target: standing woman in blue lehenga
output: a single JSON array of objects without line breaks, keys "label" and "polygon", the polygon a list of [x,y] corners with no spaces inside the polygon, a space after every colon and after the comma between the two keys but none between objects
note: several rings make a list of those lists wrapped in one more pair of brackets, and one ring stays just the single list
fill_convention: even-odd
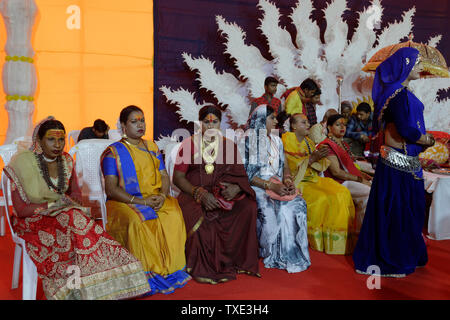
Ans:
[{"label": "standing woman in blue lehenga", "polygon": [[283,269],[290,273],[305,271],[311,264],[308,248],[307,225],[307,208],[305,200],[299,195],[295,188],[289,167],[285,161],[285,157],[282,140],[276,133],[275,129],[276,121],[274,109],[265,105],[261,105],[251,113],[248,122],[248,130],[239,143],[240,151],[251,186],[255,192],[258,209],[257,222],[256,224],[260,250],[259,251],[266,268],[274,268]]},{"label": "standing woman in blue lehenga", "polygon": [[409,81],[418,79],[423,68],[418,49],[406,47],[400,49],[377,67],[372,92],[375,105],[374,116],[374,130],[384,135],[384,144],[381,149],[361,231],[353,256],[356,272],[361,273],[372,273],[367,269],[371,266],[378,266],[382,276],[403,277],[415,271],[416,267],[424,266],[428,260],[426,247],[422,234],[425,217],[425,200],[423,174],[418,156],[420,152],[434,144],[434,137],[426,133],[423,114],[424,106],[408,87]]}]

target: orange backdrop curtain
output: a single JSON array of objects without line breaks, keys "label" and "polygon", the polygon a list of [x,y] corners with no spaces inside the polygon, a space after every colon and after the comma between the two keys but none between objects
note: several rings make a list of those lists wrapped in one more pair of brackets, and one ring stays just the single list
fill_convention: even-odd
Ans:
[{"label": "orange backdrop curtain", "polygon": [[[89,126],[98,118],[105,120],[111,128],[115,130],[120,111],[124,107],[131,104],[139,105],[144,111],[147,121],[147,129],[146,138],[153,139],[153,0],[35,0],[39,10],[34,27],[33,44],[38,81],[38,87],[35,97],[34,123],[51,114],[64,123],[67,132]],[[5,139],[9,118],[5,109],[5,95],[1,86],[0,105],[0,145]],[[4,48],[6,41],[6,33],[4,24],[0,22],[0,47]],[[5,61],[5,50],[0,51],[0,61]]]}]

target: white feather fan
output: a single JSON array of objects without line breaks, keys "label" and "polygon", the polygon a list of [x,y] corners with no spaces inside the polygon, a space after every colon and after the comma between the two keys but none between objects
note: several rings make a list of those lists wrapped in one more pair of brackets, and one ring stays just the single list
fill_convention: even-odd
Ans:
[{"label": "white feather fan", "polygon": [[[373,29],[368,26],[374,12],[369,9],[376,7],[378,13],[382,14],[383,9],[379,0],[372,0],[371,6],[359,13],[358,25],[350,42],[347,41],[348,27],[341,17],[347,8],[347,0],[331,0],[324,11],[327,27],[324,35],[325,43],[321,43],[320,30],[316,22],[310,18],[314,9],[312,0],[299,0],[289,16],[298,33],[294,44],[288,31],[279,25],[280,13],[275,4],[267,0],[260,0],[258,6],[262,11],[259,28],[267,40],[273,60],[267,61],[255,46],[245,44],[246,33],[236,24],[227,22],[220,16],[216,17],[218,29],[225,37],[226,53],[230,55],[241,76],[237,79],[229,73],[216,72],[213,62],[203,57],[195,59],[185,52],[183,58],[191,70],[196,70],[202,87],[212,93],[220,105],[227,106],[227,113],[234,123],[240,125],[246,122],[249,111],[250,97],[260,96],[263,91],[263,82],[265,77],[271,75],[279,79],[287,87],[297,86],[307,77],[313,78],[320,83],[322,90],[321,100],[324,105],[316,110],[319,120],[329,107],[338,108],[337,76],[343,76],[342,100],[355,100],[362,95],[362,88],[354,85],[365,78],[370,79],[369,75],[360,71],[364,64],[381,48],[398,43],[410,34],[413,26],[412,19],[415,13],[414,7],[404,13],[401,21],[392,23],[383,29],[378,37]],[[411,87],[415,88],[417,96],[425,103],[425,117],[428,129],[449,131],[450,107],[450,99],[439,102],[435,99],[440,88],[446,90],[450,87],[450,79],[437,79],[423,79],[411,82]],[[201,105],[196,104],[193,94],[183,89],[173,91],[164,87],[161,88],[169,101],[178,105],[181,118],[187,121],[197,120],[198,109]],[[428,44],[435,47],[443,37],[439,35],[429,39]]]},{"label": "white feather fan", "polygon": [[428,78],[426,79],[419,79],[410,82],[410,87],[414,93],[424,105],[424,117],[427,130],[450,132],[450,99],[448,98],[439,102],[437,98],[440,90],[450,90],[450,78]]},{"label": "white feather fan", "polygon": [[198,120],[198,113],[201,108],[206,104],[204,103],[200,104],[200,105],[196,103],[193,93],[186,90],[182,88],[177,90],[173,91],[165,86],[162,86],[160,89],[168,101],[177,105],[178,109],[176,112],[180,115],[181,119],[190,122],[194,122]]},{"label": "white feather fan", "polygon": [[245,124],[247,120],[250,109],[250,102],[248,98],[248,90],[246,86],[229,73],[223,72],[217,73],[214,67],[214,62],[212,62],[208,59],[203,57],[196,59],[192,58],[189,54],[184,53],[183,56],[184,60],[190,68],[192,70],[197,70],[198,76],[202,88],[204,88],[212,93],[220,105],[224,106],[228,106],[228,109],[235,122],[239,125]]},{"label": "white feather fan", "polygon": [[228,53],[233,59],[236,67],[244,79],[248,79],[248,87],[251,95],[256,98],[264,94],[264,80],[266,77],[274,74],[272,63],[263,57],[260,51],[253,45],[249,46],[245,44],[245,39],[246,35],[239,26],[234,23],[229,23],[220,15],[215,18],[219,29],[225,36],[226,40],[225,44],[226,48],[225,53]]},{"label": "white feather fan", "polygon": [[413,27],[412,18],[414,16],[416,9],[413,7],[402,15],[403,20],[400,22],[395,22],[391,24],[384,28],[382,32],[379,36],[377,45],[369,51],[367,55],[368,59],[374,55],[377,51],[383,48],[400,42],[411,33]]},{"label": "white feather fan", "polygon": [[324,50],[327,63],[328,71],[334,74],[344,74],[342,55],[347,45],[347,41],[348,25],[342,20],[342,16],[347,9],[345,1],[333,0],[324,11],[327,24],[324,36],[325,43]]},{"label": "white feather fan", "polygon": [[298,66],[299,64],[297,58],[299,54],[292,41],[289,32],[285,29],[280,27],[279,24],[280,13],[277,7],[272,3],[266,0],[260,0],[258,6],[263,12],[263,18],[259,20],[261,21],[259,28],[264,36],[266,37],[269,47],[269,51],[274,58],[274,68],[283,84],[287,87],[292,87],[297,86],[308,76],[308,72],[303,68]]},{"label": "white feather fan", "polygon": [[440,35],[435,36],[430,38],[427,44],[429,46],[436,48],[440,41],[441,41],[442,37],[442,35],[438,34]]}]

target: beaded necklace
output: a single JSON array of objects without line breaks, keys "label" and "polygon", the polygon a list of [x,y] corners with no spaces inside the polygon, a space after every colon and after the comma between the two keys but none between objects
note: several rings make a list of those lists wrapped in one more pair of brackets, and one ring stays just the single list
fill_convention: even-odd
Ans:
[{"label": "beaded necklace", "polygon": [[308,154],[312,154],[312,150],[305,136],[304,140],[308,149]]},{"label": "beaded necklace", "polygon": [[50,189],[52,189],[61,195],[65,193],[64,188],[65,190],[66,172],[62,156],[59,156],[56,158],[58,175],[58,182],[56,187],[50,177],[48,166],[43,154],[35,154],[40,172],[44,179]]},{"label": "beaded necklace", "polygon": [[354,163],[355,161],[355,160],[351,151],[342,141],[342,143],[334,138],[335,137],[329,136],[329,139],[336,143],[336,144],[347,152],[351,158]]}]

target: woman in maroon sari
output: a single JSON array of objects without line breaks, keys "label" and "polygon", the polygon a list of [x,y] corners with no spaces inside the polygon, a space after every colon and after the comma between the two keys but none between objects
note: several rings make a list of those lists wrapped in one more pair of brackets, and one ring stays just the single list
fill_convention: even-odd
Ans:
[{"label": "woman in maroon sari", "polygon": [[182,191],[177,199],[183,212],[187,233],[186,250],[187,270],[196,281],[214,284],[235,279],[237,273],[244,273],[259,276],[258,257],[258,244],[256,230],[256,224],[257,206],[254,192],[250,185],[236,145],[230,140],[224,138],[220,133],[221,110],[214,106],[204,106],[199,113],[199,118],[202,128],[202,134],[196,134],[182,142],[174,170],[173,182]]}]

